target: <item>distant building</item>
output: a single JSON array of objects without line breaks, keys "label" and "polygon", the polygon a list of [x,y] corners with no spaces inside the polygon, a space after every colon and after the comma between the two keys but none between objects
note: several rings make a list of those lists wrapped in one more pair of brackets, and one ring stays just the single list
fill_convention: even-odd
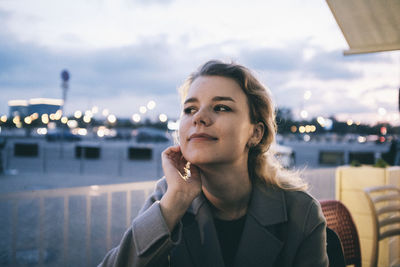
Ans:
[{"label": "distant building", "polygon": [[9,117],[13,117],[18,116],[23,117],[27,116],[28,112],[28,101],[26,100],[11,100],[8,102],[9,110]]},{"label": "distant building", "polygon": [[30,115],[36,113],[40,116],[43,114],[49,114],[56,113],[59,109],[60,111],[63,104],[63,100],[59,99],[39,98],[35,98],[28,100],[11,100],[8,102],[9,110],[9,117],[14,117],[16,116],[25,117]]}]

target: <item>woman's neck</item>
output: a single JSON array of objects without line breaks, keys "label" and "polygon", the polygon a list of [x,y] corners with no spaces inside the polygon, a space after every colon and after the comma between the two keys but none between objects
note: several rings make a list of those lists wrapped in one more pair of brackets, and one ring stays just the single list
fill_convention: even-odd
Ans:
[{"label": "woman's neck", "polygon": [[252,187],[247,168],[236,167],[231,165],[229,166],[214,166],[211,168],[202,168],[202,187],[204,194],[210,203],[212,208],[213,215],[219,219],[232,220],[242,217],[246,214],[250,199]]}]

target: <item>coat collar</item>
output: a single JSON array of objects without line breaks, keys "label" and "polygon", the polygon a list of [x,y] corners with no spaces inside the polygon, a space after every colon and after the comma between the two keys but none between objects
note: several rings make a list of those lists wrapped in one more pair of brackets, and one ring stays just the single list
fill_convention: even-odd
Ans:
[{"label": "coat collar", "polygon": [[[270,227],[287,221],[286,201],[283,191],[261,183],[253,183],[253,189],[242,237],[238,249],[235,261],[235,266],[272,266],[279,254],[283,246],[283,241],[278,238],[274,232],[270,230]],[[223,266],[223,262],[212,214],[204,195],[200,194],[192,203],[187,212],[195,216],[197,223],[195,227],[199,230],[194,231],[193,226],[184,230],[185,242],[191,252],[194,262],[199,266]],[[196,238],[192,233],[196,232]]]},{"label": "coat collar", "polygon": [[286,203],[284,194],[282,190],[275,187],[265,185],[260,182],[254,182],[253,189],[251,201],[249,207],[248,214],[254,217],[259,224],[263,226],[273,225],[287,221]]},{"label": "coat collar", "polygon": [[[260,225],[265,226],[276,224],[287,221],[287,214],[284,194],[282,190],[271,186],[267,186],[261,182],[255,182],[253,185],[253,189],[250,203],[247,215],[248,214],[254,217],[255,219]],[[187,211],[188,212],[196,216],[202,206],[207,204],[204,194],[201,194],[197,197],[196,197]]]}]

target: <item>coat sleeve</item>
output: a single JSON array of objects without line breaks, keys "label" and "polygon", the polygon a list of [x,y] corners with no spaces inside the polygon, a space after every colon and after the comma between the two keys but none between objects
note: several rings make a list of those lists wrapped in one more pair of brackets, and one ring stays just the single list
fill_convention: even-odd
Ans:
[{"label": "coat sleeve", "polygon": [[304,236],[302,241],[296,254],[293,266],[306,267],[325,267],[329,266],[326,243],[326,222],[320,206],[314,199],[310,205],[307,212],[305,217],[303,230]]},{"label": "coat sleeve", "polygon": [[176,245],[180,242],[182,231],[182,225],[180,222],[171,234],[161,212],[159,201],[165,192],[167,187],[165,179],[161,179],[157,184],[156,189],[147,200],[137,216],[133,221],[130,228],[126,231],[119,245],[108,252],[104,259],[98,266],[101,267],[110,267],[163,266],[163,262],[167,263],[168,252]]}]

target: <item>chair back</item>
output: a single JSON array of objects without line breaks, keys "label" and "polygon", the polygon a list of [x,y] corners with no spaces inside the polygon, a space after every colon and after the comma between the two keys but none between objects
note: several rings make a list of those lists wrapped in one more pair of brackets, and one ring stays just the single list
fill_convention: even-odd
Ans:
[{"label": "chair back", "polygon": [[373,235],[373,249],[371,259],[372,266],[377,267],[379,251],[379,241],[394,236],[400,235],[400,188],[390,185],[383,186],[378,186],[366,188],[364,190],[368,200],[373,217],[374,234]]},{"label": "chair back", "polygon": [[339,237],[343,247],[344,256],[346,265],[353,265],[357,267],[361,267],[361,252],[358,233],[355,224],[349,211],[340,201],[334,200],[320,200],[322,210],[327,222],[327,226],[336,232]]}]

